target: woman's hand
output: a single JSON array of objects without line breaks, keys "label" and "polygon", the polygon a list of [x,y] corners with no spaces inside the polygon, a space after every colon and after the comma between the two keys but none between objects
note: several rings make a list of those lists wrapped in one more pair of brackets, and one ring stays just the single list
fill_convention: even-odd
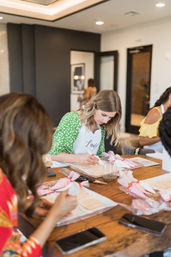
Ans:
[{"label": "woman's hand", "polygon": [[58,161],[58,162],[71,163],[82,163],[95,164],[99,164],[99,160],[95,155],[91,154],[72,154],[64,153],[60,153],[56,155],[51,155],[51,160]]},{"label": "woman's hand", "polygon": [[75,196],[69,196],[67,195],[67,191],[64,191],[57,197],[55,202],[53,206],[48,213],[47,217],[44,220],[41,224],[32,235],[32,237],[36,238],[42,247],[45,243],[45,242],[53,229],[55,226],[56,222],[60,220],[62,217],[66,215],[74,209],[77,205],[77,197]]},{"label": "woman's hand", "polygon": [[78,155],[80,156],[76,158],[78,158],[77,161],[78,159],[77,163],[79,160],[79,163],[83,163],[94,164],[99,164],[99,160],[95,155],[91,154],[86,154],[88,155]]},{"label": "woman's hand", "polygon": [[77,196],[69,196],[67,193],[67,191],[62,192],[58,197],[57,197],[55,202],[51,210],[52,211],[54,212],[58,220],[69,213],[74,209],[75,209],[78,203],[77,200]]},{"label": "woman's hand", "polygon": [[42,160],[43,158],[44,165],[47,167],[51,167],[53,163],[52,164],[51,155],[49,154],[45,154],[44,156],[43,154]]}]

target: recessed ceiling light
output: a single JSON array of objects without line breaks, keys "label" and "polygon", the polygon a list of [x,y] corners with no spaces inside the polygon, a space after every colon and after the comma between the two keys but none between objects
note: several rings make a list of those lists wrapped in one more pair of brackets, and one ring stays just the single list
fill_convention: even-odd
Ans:
[{"label": "recessed ceiling light", "polygon": [[103,25],[105,23],[102,21],[96,21],[96,25]]},{"label": "recessed ceiling light", "polygon": [[159,7],[164,7],[165,5],[165,3],[161,1],[162,2],[157,2],[155,5],[155,6],[161,8]]},{"label": "recessed ceiling light", "polygon": [[4,17],[0,16],[0,20],[4,19],[2,18]]}]

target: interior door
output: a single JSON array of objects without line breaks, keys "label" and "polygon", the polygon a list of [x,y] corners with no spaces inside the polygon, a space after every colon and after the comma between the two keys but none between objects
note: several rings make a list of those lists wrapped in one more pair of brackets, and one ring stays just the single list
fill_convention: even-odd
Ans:
[{"label": "interior door", "polygon": [[117,92],[118,73],[118,52],[116,51],[109,51],[105,52],[100,52],[95,54],[95,78],[98,91],[101,90],[107,89],[116,90]]},{"label": "interior door", "polygon": [[[98,91],[107,89],[108,90],[113,90],[117,91],[118,75],[118,51],[109,51],[107,52],[100,52],[95,54],[95,78]],[[108,152],[109,150],[114,151],[115,151],[114,146],[111,146],[110,143],[111,137],[107,138],[105,136],[105,151]]]},{"label": "interior door", "polygon": [[[88,83],[88,79],[93,78],[94,78],[94,52],[84,51],[75,50],[71,50],[70,52],[71,78],[71,85],[70,104],[70,111],[78,110],[80,107],[80,102],[78,102],[78,96],[83,97],[84,90],[82,89],[85,88],[86,88]],[[83,84],[82,82],[83,87],[79,90],[73,90],[75,84],[78,79],[79,82],[79,79],[82,79]],[[79,74],[80,70],[81,67],[81,74]],[[75,74],[77,78],[74,77]],[[78,68],[78,72],[77,74],[77,70]]]},{"label": "interior door", "polygon": [[127,49],[127,81],[126,104],[126,131],[132,133],[138,134],[140,123],[147,113],[149,109],[151,76],[151,72],[152,50],[152,44],[147,46],[143,46],[132,48]]}]

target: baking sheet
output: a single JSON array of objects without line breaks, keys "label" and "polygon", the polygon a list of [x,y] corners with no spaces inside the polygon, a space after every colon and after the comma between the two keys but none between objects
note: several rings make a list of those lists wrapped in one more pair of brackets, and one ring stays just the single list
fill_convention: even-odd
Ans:
[{"label": "baking sheet", "polygon": [[147,183],[153,188],[157,190],[170,189],[171,187],[171,173],[167,173],[169,174],[166,174],[158,176],[157,176],[149,179],[143,180]]},{"label": "baking sheet", "polygon": [[149,160],[144,158],[138,157],[133,157],[135,158],[130,158],[132,161],[142,166],[147,167],[154,166],[155,165],[159,165],[160,163]]},{"label": "baking sheet", "polygon": [[[84,190],[81,192],[83,192],[80,196],[80,198],[78,195],[78,204],[77,208],[73,210],[70,214],[64,217],[59,221],[56,224],[56,226],[61,226],[79,221],[96,215],[108,210],[109,209],[114,207],[118,204],[108,198],[101,195],[89,189],[83,187],[81,190]],[[87,201],[85,200],[90,200],[90,204],[92,203],[92,199],[94,199],[101,202],[101,206],[96,208],[92,210],[87,209],[82,206],[81,203]],[[58,195],[59,193],[55,192],[44,197],[42,197],[53,203]]]},{"label": "baking sheet", "polygon": [[80,173],[82,173],[89,176],[96,178],[102,177],[107,174],[110,174],[114,172],[114,168],[113,165],[111,165],[107,164],[107,161],[106,164],[107,165],[98,165],[82,164],[70,164],[70,167],[79,172]]},{"label": "baking sheet", "polygon": [[107,174],[109,174],[113,173],[118,176],[118,172],[119,170],[132,169],[130,170],[144,166],[148,166],[157,165],[158,163],[150,161],[146,159],[138,157],[135,158],[123,158],[123,160],[116,160],[109,162],[110,161],[105,161],[103,160],[104,165],[99,165],[101,164],[96,165],[84,164],[70,164],[70,167],[79,172],[84,174],[95,178],[102,177]]},{"label": "baking sheet", "polygon": [[163,158],[163,153],[157,152],[153,153],[150,153],[146,154],[146,156],[156,159],[162,160]]}]

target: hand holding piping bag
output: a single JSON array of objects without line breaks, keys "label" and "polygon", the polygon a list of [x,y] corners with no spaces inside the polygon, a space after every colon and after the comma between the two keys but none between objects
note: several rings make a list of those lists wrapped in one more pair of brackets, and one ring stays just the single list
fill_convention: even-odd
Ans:
[{"label": "hand holding piping bag", "polygon": [[92,154],[91,150],[88,148],[86,148],[86,151],[93,157],[98,160],[98,164],[101,165],[105,165],[103,161],[96,155]]},{"label": "hand holding piping bag", "polygon": [[96,158],[98,158],[99,164],[104,166],[105,165],[104,161],[102,161],[97,155]]},{"label": "hand holding piping bag", "polygon": [[100,158],[92,153],[90,149],[86,147],[85,148],[88,154],[90,154],[90,156],[91,160],[95,163],[93,164],[99,164],[99,160]]}]

